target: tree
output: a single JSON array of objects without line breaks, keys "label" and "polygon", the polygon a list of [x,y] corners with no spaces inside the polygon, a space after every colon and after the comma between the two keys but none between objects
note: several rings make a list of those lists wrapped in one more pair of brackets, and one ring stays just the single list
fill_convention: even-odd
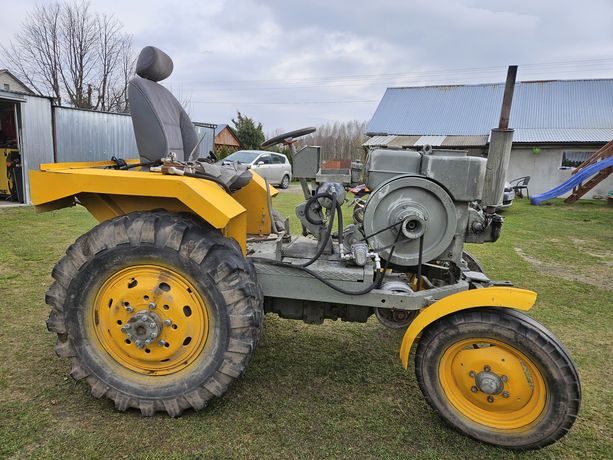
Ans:
[{"label": "tree", "polygon": [[316,145],[321,147],[322,155],[322,160],[341,159],[359,159],[364,161],[365,151],[362,145],[366,139],[365,133],[366,125],[364,121],[353,120],[345,122],[336,122],[333,124],[327,123],[318,127],[316,132],[299,139],[300,146],[307,145]]},{"label": "tree", "polygon": [[135,58],[130,36],[122,31],[123,26],[115,17],[91,12],[89,1],[76,1],[69,3],[51,3],[38,5],[28,14],[22,28],[8,45],[0,47],[3,55],[16,74],[37,93],[54,97],[58,105],[66,103],[75,107],[112,111],[128,111],[127,86],[133,73]]},{"label": "tree", "polygon": [[263,131],[262,123],[256,123],[252,118],[242,115],[239,110],[237,113],[237,118],[231,120],[235,127],[234,130],[243,149],[259,149],[265,138]]}]

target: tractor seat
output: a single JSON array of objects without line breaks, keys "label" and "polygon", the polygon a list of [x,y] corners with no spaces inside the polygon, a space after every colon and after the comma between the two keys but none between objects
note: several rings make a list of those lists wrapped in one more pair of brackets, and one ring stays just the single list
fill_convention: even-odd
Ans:
[{"label": "tractor seat", "polygon": [[[174,66],[171,58],[157,47],[147,46],[140,51],[136,66],[136,75],[129,83],[128,92],[132,122],[140,158],[143,163],[155,162],[168,157],[171,152],[175,154],[177,161],[188,161],[189,156],[196,147],[199,140],[192,122],[182,106],[169,90],[158,83],[171,75]],[[251,172],[243,165],[215,165],[199,162],[206,173],[215,177],[227,186],[230,191],[235,191],[246,185],[252,178]]]}]

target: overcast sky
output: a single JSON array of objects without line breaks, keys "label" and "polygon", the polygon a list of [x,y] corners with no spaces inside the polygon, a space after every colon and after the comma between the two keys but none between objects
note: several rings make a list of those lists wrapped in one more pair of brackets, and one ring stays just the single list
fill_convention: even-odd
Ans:
[{"label": "overcast sky", "polygon": [[[519,80],[595,78],[613,78],[613,0],[518,0],[338,1],[330,0],[246,1],[240,0],[172,1],[96,0],[92,2],[94,10],[113,14],[123,22],[126,31],[133,35],[135,47],[154,45],[166,51],[175,61],[175,73],[165,82],[184,100],[191,100],[189,111],[195,121],[227,123],[238,110],[262,122],[267,133],[340,120],[369,120],[387,86],[497,82],[504,80],[507,64],[519,64]],[[8,42],[35,1],[21,0],[17,2],[3,1],[0,7],[0,42]]]}]

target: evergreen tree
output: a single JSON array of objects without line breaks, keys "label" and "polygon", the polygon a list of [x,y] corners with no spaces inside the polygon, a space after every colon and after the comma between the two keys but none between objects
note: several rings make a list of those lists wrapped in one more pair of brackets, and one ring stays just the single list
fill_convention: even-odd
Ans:
[{"label": "evergreen tree", "polygon": [[263,128],[261,123],[257,123],[251,118],[242,114],[238,110],[236,119],[232,118],[232,122],[235,126],[234,130],[240,142],[243,149],[251,150],[260,148],[265,139]]}]

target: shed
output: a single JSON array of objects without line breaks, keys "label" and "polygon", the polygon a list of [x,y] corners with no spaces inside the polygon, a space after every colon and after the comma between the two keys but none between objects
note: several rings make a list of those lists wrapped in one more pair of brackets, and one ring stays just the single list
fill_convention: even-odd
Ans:
[{"label": "shed", "polygon": [[218,124],[215,130],[215,149],[222,149],[224,148],[233,151],[237,150],[241,148],[240,142],[235,132],[229,125],[225,124]]},{"label": "shed", "polygon": [[[21,92],[0,90],[0,205],[9,202],[31,203],[28,171],[39,169],[40,163],[92,161],[108,160],[113,156],[125,159],[139,158],[131,119],[128,114],[112,113],[58,106],[54,106],[51,98]],[[213,148],[215,124],[193,122],[199,139],[198,153],[205,158]]]},{"label": "shed", "polygon": [[[541,193],[565,181],[572,174],[572,169],[613,138],[613,79],[559,80],[517,82],[509,125],[515,130],[513,146],[507,179],[531,175],[530,193]],[[458,85],[388,88],[367,127],[367,133],[370,137],[364,145],[369,148],[379,147],[404,148],[428,144],[441,147],[467,149],[471,155],[486,155],[490,130],[498,124],[505,83],[494,84]],[[613,187],[613,179],[609,178],[594,189],[595,194],[604,195]]]}]

